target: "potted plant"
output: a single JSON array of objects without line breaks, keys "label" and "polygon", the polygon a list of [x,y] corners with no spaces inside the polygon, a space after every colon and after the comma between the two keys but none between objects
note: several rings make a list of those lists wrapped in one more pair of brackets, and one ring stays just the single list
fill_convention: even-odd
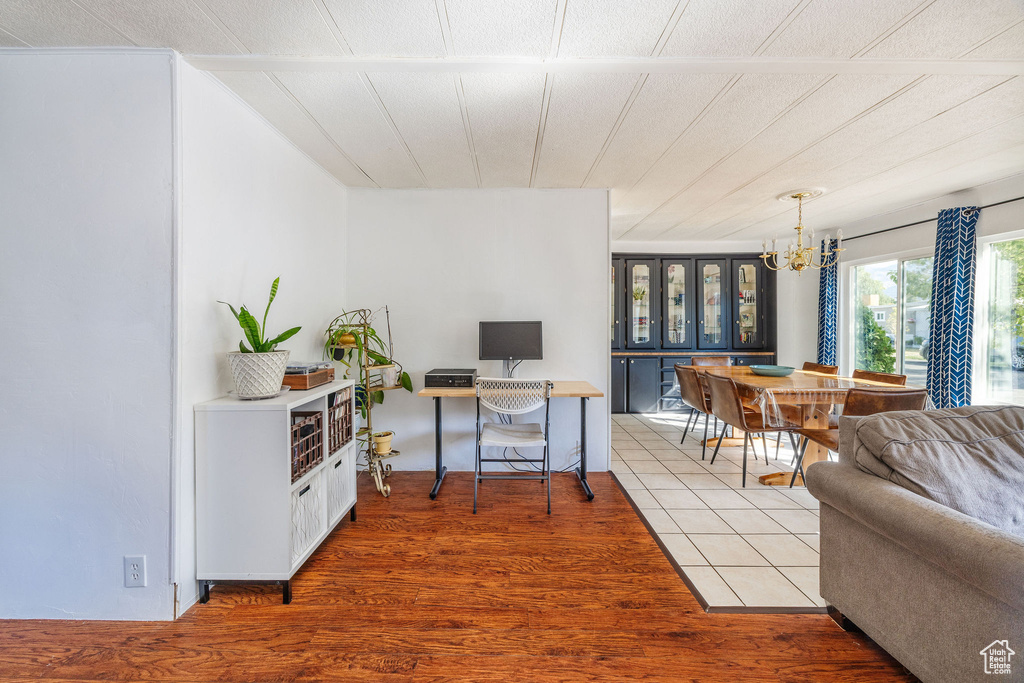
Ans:
[{"label": "potted plant", "polygon": [[376,432],[371,435],[374,453],[378,455],[388,455],[391,451],[391,443],[394,435],[394,431],[385,431],[381,432]]},{"label": "potted plant", "polygon": [[634,287],[632,294],[633,300],[638,302],[644,300],[647,295],[647,288],[640,286],[636,286],[638,287]]},{"label": "potted plant", "polygon": [[388,341],[384,340],[372,324],[372,313],[365,308],[344,312],[333,320],[325,331],[324,357],[336,360],[346,367],[345,376],[348,377],[354,362],[357,367],[356,405],[364,419],[368,400],[378,405],[384,402],[384,391],[368,384],[369,373],[373,371],[374,366],[384,366],[379,373],[383,388],[394,388],[400,386],[408,391],[412,392],[412,380],[395,358],[390,337],[389,313],[385,307],[388,329]]},{"label": "potted plant", "polygon": [[280,392],[289,355],[288,350],[276,351],[276,345],[295,335],[302,328],[294,327],[273,338],[266,334],[266,323],[270,307],[277,294],[280,278],[278,277],[272,285],[262,324],[250,313],[244,305],[237,310],[229,302],[217,301],[228,306],[243,331],[245,338],[239,342],[239,351],[228,352],[228,356],[237,396],[241,398],[263,398],[273,396]]}]

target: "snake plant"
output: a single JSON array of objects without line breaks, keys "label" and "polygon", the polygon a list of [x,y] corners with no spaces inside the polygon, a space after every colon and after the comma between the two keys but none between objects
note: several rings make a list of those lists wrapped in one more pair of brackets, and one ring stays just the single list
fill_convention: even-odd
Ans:
[{"label": "snake plant", "polygon": [[[274,280],[271,288],[269,298],[262,322],[257,321],[244,305],[237,310],[229,303],[222,301],[217,302],[227,305],[242,329],[246,339],[239,341],[239,351],[243,353],[266,353],[275,351],[276,345],[290,338],[300,331],[301,327],[294,327],[271,339],[266,334],[266,323],[270,307],[275,298],[278,291],[280,277]],[[245,346],[247,340],[250,346]]]}]

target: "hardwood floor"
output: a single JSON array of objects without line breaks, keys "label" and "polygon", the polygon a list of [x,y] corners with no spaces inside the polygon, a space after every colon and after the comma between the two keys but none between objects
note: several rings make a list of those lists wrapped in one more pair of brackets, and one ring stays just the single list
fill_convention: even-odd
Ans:
[{"label": "hardwood floor", "polygon": [[428,500],[432,473],[396,473],[391,477],[392,499],[380,498],[365,475],[359,476],[358,522],[345,520],[293,580],[293,604],[282,606],[279,586],[215,587],[208,605],[196,605],[175,622],[0,621],[0,680],[95,681],[438,681],[633,681],[855,681],[914,680],[903,668],[863,635],[843,633],[826,615],[710,615],[703,613],[607,473],[590,475],[597,499],[587,503],[573,475],[557,475],[552,484],[552,516],[545,515],[543,487],[536,482],[488,482],[482,486],[480,512],[472,516],[472,474],[449,473],[437,501]]}]

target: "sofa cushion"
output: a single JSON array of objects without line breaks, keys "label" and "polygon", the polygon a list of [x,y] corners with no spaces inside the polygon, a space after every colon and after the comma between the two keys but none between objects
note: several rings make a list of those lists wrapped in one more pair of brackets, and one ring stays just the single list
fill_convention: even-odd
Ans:
[{"label": "sofa cushion", "polygon": [[1024,406],[973,406],[952,409],[882,413],[860,419],[856,424],[856,439],[861,443],[854,454],[855,463],[860,468],[934,501],[1015,535],[1024,537]]}]

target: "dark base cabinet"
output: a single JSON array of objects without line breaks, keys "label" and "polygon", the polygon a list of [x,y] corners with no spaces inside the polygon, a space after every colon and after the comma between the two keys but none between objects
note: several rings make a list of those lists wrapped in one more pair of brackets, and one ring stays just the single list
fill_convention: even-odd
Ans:
[{"label": "dark base cabinet", "polygon": [[626,369],[627,359],[623,358],[612,358],[611,384],[610,403],[612,413],[622,413],[626,412]]},{"label": "dark base cabinet", "polygon": [[[676,412],[687,409],[682,402],[674,368],[675,364],[691,365],[692,356],[661,356],[657,355],[631,356],[627,352],[612,356],[612,370],[611,413],[637,413]],[[777,361],[774,352],[746,353],[742,355],[730,355],[732,365],[773,364]]]},{"label": "dark base cabinet", "polygon": [[661,381],[659,369],[659,359],[655,357],[628,358],[627,369],[627,402],[629,412],[657,412],[661,395]]}]

